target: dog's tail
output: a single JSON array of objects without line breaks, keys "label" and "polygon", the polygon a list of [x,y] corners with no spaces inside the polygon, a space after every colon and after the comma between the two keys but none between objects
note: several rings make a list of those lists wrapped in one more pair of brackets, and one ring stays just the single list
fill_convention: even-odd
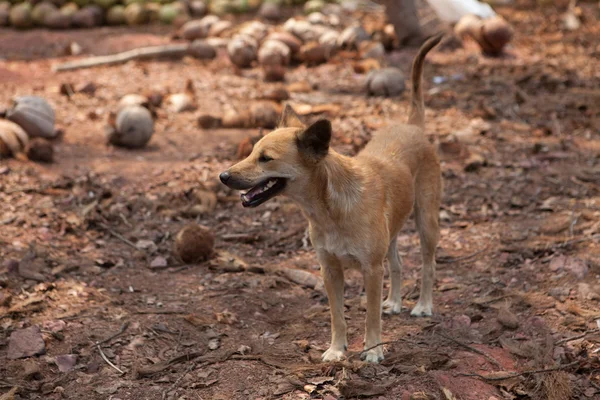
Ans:
[{"label": "dog's tail", "polygon": [[408,121],[409,124],[423,126],[424,122],[424,105],[421,85],[424,60],[428,52],[438,45],[444,35],[443,31],[430,38],[422,45],[414,59],[412,67],[411,79],[412,91],[410,111]]}]

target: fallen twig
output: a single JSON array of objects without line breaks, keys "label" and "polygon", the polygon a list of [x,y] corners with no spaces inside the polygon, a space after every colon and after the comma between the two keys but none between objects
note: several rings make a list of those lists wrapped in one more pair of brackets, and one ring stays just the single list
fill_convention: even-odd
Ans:
[{"label": "fallen twig", "polygon": [[167,397],[169,392],[173,391],[179,384],[183,378],[193,370],[198,364],[197,362],[194,362],[188,366],[184,372],[170,387],[163,391],[162,396],[162,400],[166,400]]},{"label": "fallen twig", "polygon": [[464,256],[458,257],[437,257],[435,261],[439,264],[449,264],[462,261],[468,260],[473,258],[485,252],[488,248],[488,246],[486,246],[486,247],[480,250],[470,254]]},{"label": "fallen twig", "polygon": [[153,314],[160,315],[179,314],[186,314],[186,311],[182,310],[139,310],[134,312],[134,314]]},{"label": "fallen twig", "polygon": [[138,247],[132,242],[126,238],[124,236],[113,230],[109,227],[108,226],[101,223],[98,225],[105,230],[114,237],[120,240],[131,247],[137,250],[138,250]]},{"label": "fallen twig", "polygon": [[195,352],[197,353],[192,353],[181,355],[166,361],[158,363],[143,367],[137,369],[136,374],[137,379],[145,377],[150,376],[156,373],[161,372],[173,365],[186,361],[194,360],[204,355],[206,352]]},{"label": "fallen twig", "polygon": [[476,377],[488,381],[500,381],[513,378],[515,377],[532,375],[535,374],[544,373],[562,370],[566,369],[579,364],[579,360],[571,363],[560,366],[542,369],[526,371],[518,373],[513,373],[504,375],[496,376],[487,376],[475,373],[470,374],[464,373],[460,373],[454,375],[457,376]]},{"label": "fallen twig", "polygon": [[439,332],[434,332],[438,335],[442,337],[455,343],[456,344],[484,357],[491,363],[498,368],[504,370],[501,364],[490,355],[478,349],[460,341],[444,334]]},{"label": "fallen twig", "polygon": [[108,342],[124,333],[127,329],[129,325],[129,322],[127,322],[123,324],[118,332],[103,340],[99,342],[97,342],[89,346],[99,346]]},{"label": "fallen twig", "polygon": [[567,338],[564,338],[556,342],[556,345],[559,345],[565,343],[583,338],[588,335],[594,333],[600,332],[600,328],[590,330],[586,331],[581,334]]},{"label": "fallen twig", "polygon": [[365,349],[360,352],[353,354],[353,356],[357,356],[356,355],[360,356],[365,353],[371,350],[380,346],[382,346],[390,344],[395,344],[401,342],[406,342],[409,340],[403,339],[399,339],[391,341],[383,342]]},{"label": "fallen twig", "polygon": [[118,64],[133,60],[156,58],[160,57],[181,58],[186,54],[189,48],[189,44],[168,44],[170,45],[152,46],[139,48],[112,55],[91,57],[73,61],[53,66],[52,68],[54,72],[66,71],[93,67],[97,66]]},{"label": "fallen twig", "polygon": [[98,345],[96,346],[101,356],[106,363],[117,371],[121,374],[125,374],[126,373],[121,370],[109,360],[102,350],[100,346],[101,345]]}]

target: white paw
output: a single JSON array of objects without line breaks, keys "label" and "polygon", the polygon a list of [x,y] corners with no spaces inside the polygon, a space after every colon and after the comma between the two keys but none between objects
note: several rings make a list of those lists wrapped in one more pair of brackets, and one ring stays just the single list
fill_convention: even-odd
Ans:
[{"label": "white paw", "polygon": [[420,317],[427,317],[432,316],[432,309],[433,307],[431,303],[422,303],[420,300],[415,306],[411,312],[411,316]]},{"label": "white paw", "polygon": [[362,353],[361,355],[361,359],[367,362],[372,363],[378,363],[382,361],[384,359],[382,346],[378,346],[374,348]]},{"label": "white paw", "polygon": [[384,315],[385,314],[398,314],[400,313],[402,308],[401,303],[401,301],[394,301],[390,299],[388,299],[383,302],[382,306]]},{"label": "white paw", "polygon": [[344,350],[342,350],[335,348],[331,347],[323,353],[322,357],[322,361],[327,362],[331,362],[340,361],[345,357],[344,352]]}]

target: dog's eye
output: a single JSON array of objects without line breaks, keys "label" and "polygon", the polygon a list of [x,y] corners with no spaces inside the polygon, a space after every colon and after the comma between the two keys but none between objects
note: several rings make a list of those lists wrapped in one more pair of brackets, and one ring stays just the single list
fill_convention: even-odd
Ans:
[{"label": "dog's eye", "polygon": [[265,163],[273,160],[274,159],[264,154],[261,154],[259,158],[259,162],[261,162]]}]

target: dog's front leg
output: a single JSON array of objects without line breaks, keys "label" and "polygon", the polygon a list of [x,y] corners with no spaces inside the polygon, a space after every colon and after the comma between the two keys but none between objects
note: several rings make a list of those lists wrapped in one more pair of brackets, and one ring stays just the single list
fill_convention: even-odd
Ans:
[{"label": "dog's front leg", "polygon": [[318,251],[317,254],[321,267],[321,271],[330,306],[331,320],[331,331],[332,335],[331,344],[329,348],[322,356],[323,361],[339,361],[344,357],[344,353],[347,349],[347,341],[346,324],[344,316],[344,273],[342,265],[338,258],[324,251]]},{"label": "dog's front leg", "polygon": [[381,345],[381,323],[382,301],[383,265],[383,259],[363,267],[363,271],[367,301],[366,329],[365,332],[365,350],[361,356],[365,361],[377,363],[383,360],[383,349]]}]

